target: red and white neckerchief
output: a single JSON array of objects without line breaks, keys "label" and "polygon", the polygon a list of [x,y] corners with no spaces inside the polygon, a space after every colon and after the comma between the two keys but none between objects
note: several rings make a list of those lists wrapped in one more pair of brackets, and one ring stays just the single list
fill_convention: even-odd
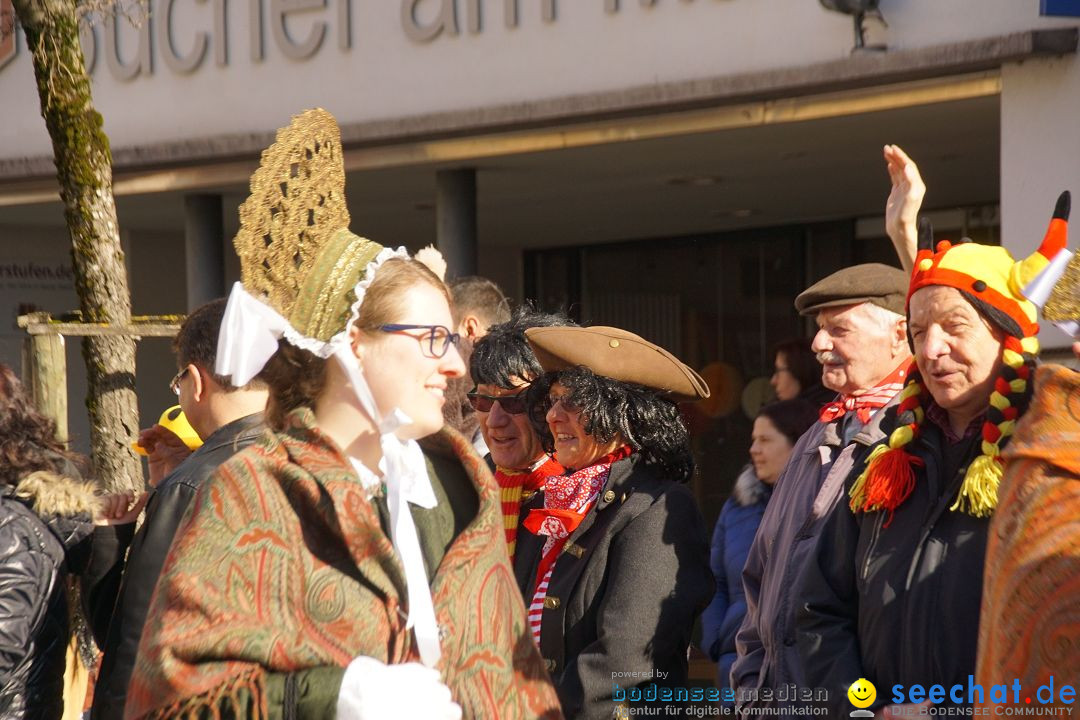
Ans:
[{"label": "red and white neckerchief", "polygon": [[600,492],[606,483],[613,463],[630,455],[633,451],[627,446],[622,446],[591,465],[567,475],[548,477],[544,490],[544,508],[531,510],[523,522],[524,527],[534,534],[547,536],[544,545],[538,569],[535,589],[528,611],[528,619],[535,641],[539,646],[544,602],[555,562],[566,541],[592,508]]},{"label": "red and white neckerchief", "polygon": [[549,477],[559,477],[565,470],[551,456],[543,455],[529,471],[519,472],[496,466],[495,480],[500,487],[501,505],[503,515],[505,536],[512,565],[516,549],[516,540],[519,528],[521,504],[526,497],[525,493],[531,494],[543,489],[544,484]]},{"label": "red and white neckerchief", "polygon": [[862,424],[868,423],[873,411],[885,406],[902,390],[911,366],[911,360],[907,359],[877,385],[869,389],[842,396],[837,400],[826,404],[820,409],[819,420],[825,423],[831,422],[844,416],[853,410]]}]

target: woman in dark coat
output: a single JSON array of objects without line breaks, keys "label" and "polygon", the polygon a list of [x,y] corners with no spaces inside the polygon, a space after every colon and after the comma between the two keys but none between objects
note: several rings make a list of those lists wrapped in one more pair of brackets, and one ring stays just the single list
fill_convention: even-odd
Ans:
[{"label": "woman in dark coat", "polygon": [[10,367],[0,364],[0,718],[59,719],[63,713],[66,653],[71,639],[67,585],[68,572],[87,558],[85,541],[93,530],[92,517],[96,504],[92,487],[82,482],[71,458],[55,437],[55,426],[33,408]]},{"label": "woman in dark coat", "polygon": [[717,664],[717,683],[720,688],[729,688],[731,666],[736,656],[735,637],[746,613],[746,605],[742,581],[742,573],[750,548],[777,479],[784,468],[798,439],[817,420],[817,409],[806,400],[792,399],[769,404],[763,407],[755,420],[750,451],[751,463],[745,467],[738,478],[732,495],[724,505],[715,527],[712,541],[710,562],[716,583],[716,594],[702,616],[702,647]]},{"label": "woman in dark coat", "polygon": [[514,567],[529,610],[529,622],[552,676],[567,718],[610,718],[618,701],[685,705],[694,699],[687,691],[687,650],[694,621],[712,595],[705,528],[694,499],[684,484],[693,471],[688,435],[672,397],[706,397],[709,389],[697,374],[668,353],[630,333],[613,328],[558,328],[532,328],[525,333],[546,374],[532,382],[533,417],[545,446],[567,470],[567,475],[549,478],[543,490],[524,504],[524,529],[519,535]]}]

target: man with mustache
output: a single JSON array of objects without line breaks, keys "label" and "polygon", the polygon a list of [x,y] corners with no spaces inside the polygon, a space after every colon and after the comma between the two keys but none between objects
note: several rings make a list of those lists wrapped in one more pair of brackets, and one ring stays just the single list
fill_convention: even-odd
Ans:
[{"label": "man with mustache", "polygon": [[738,707],[804,704],[801,698],[786,691],[792,683],[804,689],[804,674],[796,643],[795,615],[799,604],[802,571],[815,546],[823,522],[840,497],[856,446],[870,446],[883,436],[879,427],[883,407],[893,403],[904,382],[911,362],[904,311],[907,276],[902,270],[877,263],[847,267],[816,283],[797,297],[795,305],[800,314],[816,316],[818,331],[811,346],[823,367],[822,384],[840,395],[821,409],[820,420],[800,438],[784,471],[780,475],[742,572],[748,610],[736,639],[738,655],[730,675]]}]

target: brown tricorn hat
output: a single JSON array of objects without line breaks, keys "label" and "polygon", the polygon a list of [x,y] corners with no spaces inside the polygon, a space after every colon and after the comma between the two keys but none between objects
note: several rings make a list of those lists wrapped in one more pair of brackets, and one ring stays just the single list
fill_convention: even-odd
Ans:
[{"label": "brown tricorn hat", "polygon": [[869,302],[900,315],[906,315],[905,302],[910,276],[901,269],[878,263],[869,263],[847,267],[833,273],[814,284],[796,297],[795,306],[801,315],[812,315],[824,308]]},{"label": "brown tricorn hat", "polygon": [[674,399],[695,400],[710,397],[709,387],[699,374],[665,350],[628,331],[606,326],[586,327],[539,327],[527,329],[525,335],[539,363],[547,373],[578,366],[587,367],[596,374],[616,380],[641,385],[672,395]]}]

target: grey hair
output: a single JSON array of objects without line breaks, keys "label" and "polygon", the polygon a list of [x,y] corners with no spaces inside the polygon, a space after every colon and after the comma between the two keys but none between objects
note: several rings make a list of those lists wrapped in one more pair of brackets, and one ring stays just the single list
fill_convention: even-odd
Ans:
[{"label": "grey hair", "polygon": [[869,301],[865,301],[858,306],[864,309],[869,317],[877,321],[882,328],[887,331],[891,331],[899,321],[906,321],[906,317],[878,305]]}]

